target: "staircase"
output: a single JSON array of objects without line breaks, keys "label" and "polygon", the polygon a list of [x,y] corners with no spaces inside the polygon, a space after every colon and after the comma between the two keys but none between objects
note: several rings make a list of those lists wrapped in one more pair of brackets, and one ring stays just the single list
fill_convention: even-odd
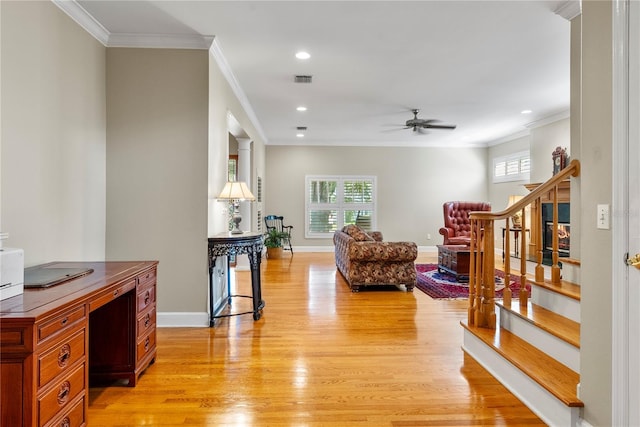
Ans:
[{"label": "staircase", "polygon": [[[495,282],[493,278],[495,251],[493,233],[495,221],[504,220],[509,229],[509,218],[519,211],[524,215],[524,209],[530,204],[540,203],[540,194],[551,190],[557,196],[557,183],[564,178],[558,175],[579,175],[579,163],[575,161],[566,169],[507,210],[494,213],[472,213],[471,269],[469,282],[470,294],[469,316],[467,322],[461,322],[464,331],[463,350],[478,362],[545,422],[552,426],[579,426],[583,404],[578,397],[580,377],[580,285],[561,279],[557,235],[553,238],[553,266],[543,267],[541,250],[532,269],[523,257],[519,269],[511,270],[511,258],[506,256],[504,270],[520,278],[520,282],[531,285],[530,296],[522,290],[519,300],[512,302],[510,293],[506,291],[502,301],[495,299]],[[562,258],[564,276],[574,281],[579,275],[579,261]],[[526,238],[522,238],[520,254],[526,254]],[[505,239],[505,253],[510,254],[509,239]],[[531,239],[537,239],[538,233],[531,232]],[[553,225],[557,229],[557,217]],[[532,232],[537,227],[532,224]],[[539,223],[537,230],[543,229]]]}]

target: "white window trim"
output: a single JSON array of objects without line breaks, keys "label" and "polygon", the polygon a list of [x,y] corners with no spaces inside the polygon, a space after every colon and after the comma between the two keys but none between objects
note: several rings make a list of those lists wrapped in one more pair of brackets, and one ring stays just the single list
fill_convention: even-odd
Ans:
[{"label": "white window trim", "polygon": [[[341,182],[355,180],[368,180],[372,181],[373,191],[372,190],[373,202],[359,205],[372,212],[371,229],[377,230],[377,180],[376,176],[364,175],[305,175],[305,238],[313,239],[314,238],[332,238],[334,232],[324,233],[309,233],[309,210],[314,207],[320,207],[330,209],[336,209],[338,213],[336,228],[339,230],[344,226],[344,218],[342,214],[343,210],[353,210],[354,204],[345,205],[343,202],[343,186]],[[336,198],[337,202],[332,204],[328,203],[324,204],[311,204],[310,200],[309,189],[311,181],[338,181]]]},{"label": "white window trim", "polygon": [[507,175],[505,169],[505,175],[500,176],[496,176],[496,165],[504,161],[505,165],[510,161],[517,160],[519,164],[522,159],[528,158],[530,163],[530,151],[523,151],[503,156],[493,158],[491,174],[492,172],[493,183],[497,183],[519,181],[530,181],[530,170],[526,172],[520,172],[520,171],[516,174],[511,174]]}]

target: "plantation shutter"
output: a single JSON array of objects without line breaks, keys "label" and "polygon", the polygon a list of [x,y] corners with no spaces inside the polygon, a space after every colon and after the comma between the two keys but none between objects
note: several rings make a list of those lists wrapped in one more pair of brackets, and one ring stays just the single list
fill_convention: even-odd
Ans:
[{"label": "plantation shutter", "polygon": [[306,176],[306,201],[305,238],[324,238],[331,237],[333,232],[348,224],[355,224],[366,230],[371,230],[375,223],[375,177],[356,177],[340,176],[336,177],[324,176]]}]

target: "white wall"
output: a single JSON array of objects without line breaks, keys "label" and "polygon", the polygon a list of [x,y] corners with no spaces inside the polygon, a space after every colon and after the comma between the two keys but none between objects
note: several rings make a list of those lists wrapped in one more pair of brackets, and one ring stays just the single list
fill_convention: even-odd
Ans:
[{"label": "white wall", "polygon": [[[378,212],[377,227],[387,241],[414,241],[420,246],[432,246],[442,243],[442,237],[438,231],[443,224],[442,203],[451,200],[487,201],[487,157],[485,148],[470,149],[386,147],[333,147],[275,146],[269,145],[266,150],[267,172],[265,183],[266,193],[266,205],[265,214],[283,214],[287,224],[294,226],[293,246],[333,246],[332,239],[304,239],[305,198],[305,174],[373,175],[377,177],[377,192]],[[431,233],[431,240],[426,238]]]},{"label": "white wall", "polygon": [[6,2],[1,2],[2,62],[2,125],[1,206],[2,230],[11,234],[4,246],[24,248],[25,252],[25,265],[29,266],[57,260],[102,260],[105,254],[105,134],[106,123],[105,100],[105,48],[76,24],[51,2]]}]

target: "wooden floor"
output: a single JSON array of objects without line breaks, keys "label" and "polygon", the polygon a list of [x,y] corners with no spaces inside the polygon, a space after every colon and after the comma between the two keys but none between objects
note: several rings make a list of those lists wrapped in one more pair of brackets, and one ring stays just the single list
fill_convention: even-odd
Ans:
[{"label": "wooden floor", "polygon": [[[159,328],[157,361],[141,376],[136,388],[118,386],[90,389],[89,426],[442,426],[545,425],[533,413],[461,350],[462,330],[459,321],[465,318],[467,301],[436,301],[418,290],[408,293],[396,288],[369,290],[352,293],[336,269],[332,253],[296,253],[292,258],[287,252],[283,260],[263,260],[263,297],[267,303],[262,318],[256,322],[248,315],[224,319],[214,328]],[[251,293],[249,272],[236,272],[237,293]],[[235,310],[248,310],[250,299],[234,299]],[[435,254],[421,254],[417,262],[434,262]]]}]

